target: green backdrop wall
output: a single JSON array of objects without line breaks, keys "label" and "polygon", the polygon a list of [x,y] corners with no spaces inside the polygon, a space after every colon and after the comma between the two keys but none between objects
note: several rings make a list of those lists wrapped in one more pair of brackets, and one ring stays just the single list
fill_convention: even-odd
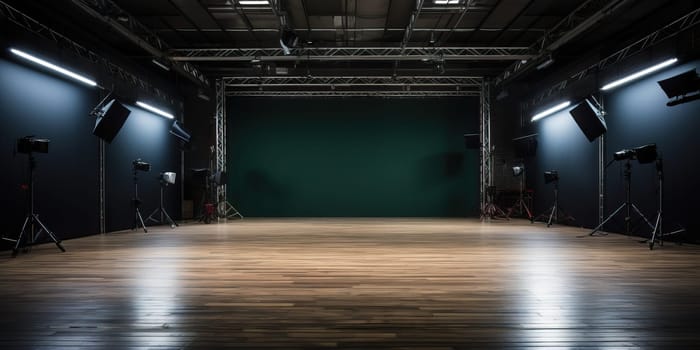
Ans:
[{"label": "green backdrop wall", "polygon": [[293,98],[230,98],[227,107],[227,162],[229,178],[228,198],[245,216],[270,217],[447,217],[466,216],[478,212],[478,151],[465,149],[463,134],[478,131],[478,98],[414,99],[342,98],[329,99]]}]

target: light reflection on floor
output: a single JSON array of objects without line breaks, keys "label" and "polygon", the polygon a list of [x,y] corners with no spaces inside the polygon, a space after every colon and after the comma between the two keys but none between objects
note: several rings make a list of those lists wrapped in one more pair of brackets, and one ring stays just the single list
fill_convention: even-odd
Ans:
[{"label": "light reflection on floor", "polygon": [[180,267],[176,259],[158,257],[153,259],[140,260],[136,268],[133,290],[131,292],[131,300],[133,312],[133,320],[132,329],[137,333],[144,332],[144,337],[138,340],[137,346],[180,346],[183,339],[172,335],[177,331],[178,315],[174,312],[179,304],[178,295],[181,285],[178,272]]}]

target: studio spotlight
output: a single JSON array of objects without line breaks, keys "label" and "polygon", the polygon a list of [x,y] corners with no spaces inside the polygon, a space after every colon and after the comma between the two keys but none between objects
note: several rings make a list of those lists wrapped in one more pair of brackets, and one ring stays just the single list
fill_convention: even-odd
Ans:
[{"label": "studio spotlight", "polygon": [[623,149],[615,152],[613,156],[615,161],[626,160],[637,160],[641,164],[645,164],[650,163],[656,161],[658,157],[656,144],[649,144],[641,146],[631,149]]},{"label": "studio spotlight", "polygon": [[517,166],[513,166],[512,168],[512,172],[514,177],[517,177],[523,174],[525,168],[523,165],[519,165]]},{"label": "studio spotlight", "polygon": [[176,177],[176,173],[172,172],[161,172],[159,175],[159,180],[166,184],[175,184]]},{"label": "studio spotlight", "polygon": [[151,169],[151,164],[143,161],[141,159],[137,159],[133,161],[132,162],[133,170],[136,171],[149,172]]},{"label": "studio spotlight", "polygon": [[614,153],[614,159],[620,161],[618,160],[623,160],[634,159],[635,154],[634,150],[630,149],[623,149]]},{"label": "studio spotlight", "polygon": [[548,171],[544,172],[544,180],[546,184],[547,184],[558,181],[559,179],[558,171]]},{"label": "studio spotlight", "polygon": [[38,153],[48,153],[49,139],[40,139],[33,136],[25,136],[17,140],[17,152],[25,154]]},{"label": "studio spotlight", "polygon": [[283,28],[280,39],[280,45],[285,55],[291,55],[291,49],[297,46],[299,39],[292,29],[288,28]]}]

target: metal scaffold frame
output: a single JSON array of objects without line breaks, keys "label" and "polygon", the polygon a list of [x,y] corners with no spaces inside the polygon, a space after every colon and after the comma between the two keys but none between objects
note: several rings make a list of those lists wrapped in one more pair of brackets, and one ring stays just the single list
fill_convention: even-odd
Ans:
[{"label": "metal scaffold frame", "polygon": [[131,85],[142,89],[173,105],[177,105],[178,100],[162,90],[157,88],[138,76],[115,64],[107,59],[48,27],[16,9],[1,1],[0,2],[0,16],[3,16],[20,27],[27,31],[54,42],[60,47],[70,50],[76,55],[89,61],[100,65],[113,76]]},{"label": "metal scaffold frame", "polygon": [[534,57],[533,51],[527,47],[387,47],[332,47],[318,48],[312,47],[292,49],[291,55],[285,55],[281,48],[275,47],[271,48],[193,48],[173,49],[168,51],[170,60],[177,61],[247,61],[255,60],[266,61],[356,61],[379,60],[383,61],[406,60],[425,60],[439,58],[445,60],[526,60]]},{"label": "metal scaffold frame", "polygon": [[569,75],[564,79],[553,85],[536,96],[525,105],[527,107],[536,105],[551,96],[564,90],[573,83],[583,79],[591,75],[601,71],[610,66],[620,62],[632,56],[640,53],[659,43],[675,36],[684,31],[696,26],[700,21],[700,7],[655,31],[601,59],[593,64],[587,66],[583,69]]},{"label": "metal scaffold frame", "polygon": [[[216,169],[213,171],[226,171],[226,105],[225,84],[222,79],[217,79],[215,83],[216,87],[215,135],[215,159]],[[216,194],[217,203],[221,204],[226,202],[226,184],[217,187]]]},{"label": "metal scaffold frame", "polygon": [[480,141],[481,145],[480,160],[480,210],[485,210],[489,200],[487,193],[487,189],[492,183],[493,178],[491,158],[490,125],[490,121],[491,117],[490,113],[491,109],[490,96],[490,86],[489,82],[485,81],[482,84],[480,96]]}]

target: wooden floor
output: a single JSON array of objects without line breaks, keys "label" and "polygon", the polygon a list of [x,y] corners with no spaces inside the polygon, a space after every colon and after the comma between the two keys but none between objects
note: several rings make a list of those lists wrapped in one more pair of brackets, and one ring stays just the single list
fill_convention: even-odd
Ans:
[{"label": "wooden floor", "polygon": [[115,233],[65,241],[66,253],[62,253],[53,245],[42,245],[16,258],[0,257],[0,349],[148,348],[153,349],[265,348],[355,348],[453,349],[460,348],[696,348],[700,343],[700,247],[668,243],[652,251],[634,238],[613,234],[602,237],[579,237],[587,231],[518,221],[482,223],[475,220],[407,219],[311,219],[265,220],[247,219],[221,224],[182,226],[173,230],[162,227],[143,232]]}]

